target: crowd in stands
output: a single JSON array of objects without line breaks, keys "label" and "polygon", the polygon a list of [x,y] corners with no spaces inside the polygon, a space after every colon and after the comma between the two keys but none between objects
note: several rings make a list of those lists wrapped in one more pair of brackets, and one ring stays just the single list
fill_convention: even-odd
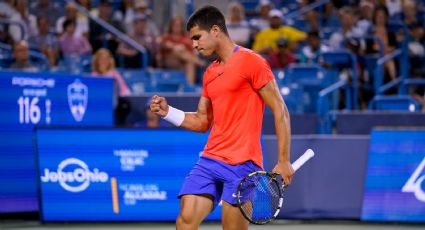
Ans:
[{"label": "crowd in stands", "polygon": [[[118,81],[121,96],[132,94],[116,68],[142,68],[142,59],[138,50],[121,40],[101,25],[84,14],[81,9],[86,10],[91,16],[102,20],[127,35],[146,49],[149,57],[148,68],[179,69],[185,72],[188,84],[202,84],[201,70],[207,66],[209,60],[199,56],[192,48],[190,39],[185,29],[185,20],[188,15],[170,15],[168,26],[159,29],[154,19],[155,11],[150,7],[153,1],[141,0],[124,0],[120,1],[104,0],[78,0],[74,2],[69,1],[39,0],[32,1],[22,0],[1,0],[0,5],[0,18],[21,22],[23,29],[14,24],[0,24],[0,42],[12,45],[15,61],[9,68],[28,70],[33,70],[38,67],[29,63],[28,50],[38,51],[45,55],[51,70],[59,68],[71,57],[81,58],[88,55],[93,59],[92,75],[109,75]],[[360,56],[380,53],[389,54],[399,47],[403,39],[407,39],[410,63],[410,74],[416,76],[424,76],[425,40],[423,1],[413,0],[355,0],[331,1],[292,20],[286,20],[284,15],[295,8],[299,9],[317,1],[314,0],[296,0],[292,1],[274,0],[258,0],[256,8],[246,10],[242,1],[229,1],[227,3],[226,21],[230,37],[239,45],[252,49],[262,55],[270,64],[272,68],[283,69],[294,63],[320,63],[320,53],[345,48]],[[398,78],[399,64],[395,59],[385,63],[386,82]],[[397,20],[406,25],[407,34],[391,30],[388,26],[389,20]],[[361,61],[359,61],[360,83],[367,84],[370,73]],[[369,41],[355,39],[364,36],[370,36],[378,39]],[[423,90],[416,90],[417,99],[423,99]]]}]

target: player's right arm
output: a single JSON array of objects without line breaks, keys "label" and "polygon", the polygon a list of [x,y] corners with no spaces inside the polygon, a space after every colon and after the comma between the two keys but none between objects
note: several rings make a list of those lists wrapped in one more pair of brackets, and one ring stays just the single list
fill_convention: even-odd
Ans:
[{"label": "player's right arm", "polygon": [[[191,131],[200,132],[204,132],[208,131],[212,124],[213,119],[213,115],[211,102],[208,98],[201,96],[198,104],[198,108],[196,112],[185,112],[182,121],[182,123],[178,126]],[[170,107],[167,102],[165,98],[157,95],[154,95],[151,100],[150,107],[151,111],[159,116],[163,118],[167,116],[170,111]]]}]

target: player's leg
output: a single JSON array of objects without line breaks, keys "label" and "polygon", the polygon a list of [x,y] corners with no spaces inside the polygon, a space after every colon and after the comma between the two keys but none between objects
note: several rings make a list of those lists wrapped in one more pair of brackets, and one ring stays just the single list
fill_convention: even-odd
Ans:
[{"label": "player's leg", "polygon": [[221,171],[224,182],[223,191],[221,198],[222,200],[222,224],[224,230],[243,229],[248,229],[248,222],[243,215],[237,206],[237,202],[236,195],[237,189],[240,182],[245,176],[252,172],[257,171],[262,169],[250,161],[244,163],[236,165],[228,165],[224,164],[223,167],[227,169]]},{"label": "player's leg", "polygon": [[214,170],[217,167],[215,162],[205,158],[201,157],[185,179],[178,196],[181,200],[180,209],[176,222],[177,229],[197,229],[202,220],[210,213],[220,200],[223,184],[216,181]]},{"label": "player's leg", "polygon": [[197,229],[206,216],[210,213],[214,206],[213,197],[209,195],[185,195],[181,197],[180,211],[176,221],[176,230],[186,230]]},{"label": "player's leg", "polygon": [[238,207],[230,204],[223,200],[222,205],[222,224],[223,230],[241,230],[248,229],[249,222],[244,218],[241,212]]}]

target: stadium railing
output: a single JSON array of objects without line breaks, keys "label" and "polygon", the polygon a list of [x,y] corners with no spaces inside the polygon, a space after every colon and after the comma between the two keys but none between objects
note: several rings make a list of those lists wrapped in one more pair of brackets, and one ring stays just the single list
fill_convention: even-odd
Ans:
[{"label": "stadium railing", "polygon": [[313,10],[326,4],[330,1],[328,0],[318,0],[320,1],[316,1],[298,10],[290,12],[284,16],[284,19],[285,21],[290,20],[308,12]]},{"label": "stadium railing", "polygon": [[[101,19],[97,17],[92,16],[89,11],[82,6],[78,4],[76,4],[77,6],[77,10],[81,13],[88,17],[91,20],[95,22],[101,26],[106,30],[116,36],[120,40],[124,42],[132,47],[141,53],[142,68],[146,69],[148,65],[148,53],[144,46],[143,46],[134,40],[124,33],[120,31],[113,26]],[[73,1],[67,1],[70,2],[75,2]]]},{"label": "stadium railing", "polygon": [[[377,95],[381,95],[387,90],[394,86],[398,85],[396,81],[407,79],[409,74],[409,65],[408,36],[409,32],[407,26],[403,22],[399,21],[392,21],[388,23],[388,31],[396,33],[400,33],[403,37],[397,49],[391,53],[384,56],[377,60],[377,63],[374,72],[374,78],[373,84],[374,90]],[[386,83],[390,85],[383,85],[384,74],[383,67],[385,63],[391,60],[395,60],[397,58],[399,66],[399,72],[397,77],[401,79],[396,79],[392,82]],[[399,87],[398,90],[400,94],[406,94],[408,90],[404,87]]]},{"label": "stadium railing", "polygon": [[[284,1],[287,2],[282,9],[282,10],[284,14],[284,18],[285,24],[296,27],[297,28],[303,30],[307,30],[307,24],[301,16],[304,14],[317,9],[323,6],[329,2],[329,0],[318,0],[302,8],[299,8],[298,3],[298,1]],[[320,26],[319,24],[319,29],[321,32],[323,27],[322,23],[322,20],[319,20]],[[320,17],[324,14],[319,14],[319,18]]]},{"label": "stadium railing", "polygon": [[339,98],[339,91],[344,89],[345,93],[345,110],[350,111],[352,107],[351,103],[352,99],[351,96],[353,91],[351,85],[347,80],[341,80],[320,91],[318,97],[316,107],[317,105],[317,109],[318,123],[317,132],[321,134],[330,134],[332,131],[332,126],[335,119],[334,113],[332,111],[338,110]]},{"label": "stadium railing", "polygon": [[[397,49],[391,53],[386,55],[383,57],[378,59],[376,65],[374,72],[373,84],[374,92],[378,95],[382,94],[391,87],[388,86],[390,85],[383,85],[384,77],[384,72],[383,68],[386,63],[397,58],[402,59],[402,51],[401,49]],[[406,76],[401,75],[397,77],[399,79],[395,79],[388,83],[386,84],[394,85],[399,80],[406,77]]]},{"label": "stadium railing", "polygon": [[[351,94],[352,101],[351,103],[354,110],[358,109],[358,97],[357,93],[358,85],[358,74],[357,67],[358,63],[357,58],[351,51],[344,49],[339,50],[331,51],[324,52],[320,54],[319,61],[328,68],[328,72],[332,72],[335,75],[339,74],[342,69],[351,69],[351,77],[350,81],[352,86],[352,96]],[[333,82],[336,82],[338,77],[334,76]]]}]

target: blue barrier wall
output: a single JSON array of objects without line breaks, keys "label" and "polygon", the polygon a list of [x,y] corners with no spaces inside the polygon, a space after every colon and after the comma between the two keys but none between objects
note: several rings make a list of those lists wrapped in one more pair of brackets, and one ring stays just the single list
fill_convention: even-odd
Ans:
[{"label": "blue barrier wall", "polygon": [[[281,218],[326,218],[359,219],[361,213],[365,173],[367,158],[369,140],[369,136],[333,136],[310,135],[306,136],[293,136],[291,147],[291,160],[293,161],[301,155],[308,148],[315,150],[315,157],[308,162],[296,173],[293,183],[289,186],[285,192],[284,207],[279,216]],[[277,141],[275,136],[264,136],[264,144],[266,169],[272,169],[277,158]]]},{"label": "blue barrier wall", "polygon": [[[149,130],[104,128],[100,129],[76,129],[64,128],[62,129],[43,129],[37,130],[38,164],[41,210],[41,220],[46,221],[174,221],[178,214],[180,201],[177,197],[185,177],[198,159],[208,137],[207,133],[203,134],[181,130]],[[221,212],[220,207],[208,217],[209,220],[220,219]]]},{"label": "blue barrier wall", "polygon": [[336,113],[336,119],[335,126],[337,134],[342,134],[369,135],[373,128],[376,127],[390,126],[393,127],[412,127],[425,126],[425,113],[394,112],[381,112],[375,111],[373,112],[340,112]]},{"label": "blue barrier wall", "polygon": [[[176,196],[186,173],[191,169],[204,145],[207,135],[178,130],[96,129],[61,129],[57,130],[40,130],[38,141],[38,148],[41,197],[42,216],[45,221],[62,221],[101,220],[105,221],[120,220],[142,221],[173,220],[177,214],[179,201]],[[294,136],[292,140],[292,161],[308,148],[313,148],[317,155],[298,171],[292,185],[285,191],[284,207],[279,218],[305,219],[318,218],[360,219],[365,169],[369,136],[316,136]],[[124,184],[129,184],[138,188],[142,185],[153,184],[167,194],[166,199],[149,200],[141,199],[134,204],[126,199]],[[104,181],[77,181],[68,179],[61,182],[53,174],[77,172],[81,168],[86,168],[91,172],[105,173]],[[265,168],[270,171],[276,162],[277,144],[275,136],[270,135],[263,138],[265,163]],[[111,198],[111,186],[117,186],[117,210],[113,210],[113,198]],[[160,210],[150,208],[163,206],[173,207],[162,215]],[[208,218],[220,219],[219,209]],[[131,150],[132,155],[117,155],[117,151],[126,153]],[[88,205],[94,208],[81,211],[82,207]],[[117,185],[113,185],[111,178],[115,178]],[[145,189],[137,192],[146,193]],[[139,156],[133,154],[144,152]],[[52,136],[57,137],[52,142]]]},{"label": "blue barrier wall", "polygon": [[[353,135],[368,135],[374,127],[383,126],[412,127],[425,126],[425,113],[393,112],[381,112],[377,111],[371,112],[365,112],[337,112],[335,116],[335,128],[336,134]],[[132,125],[145,119],[145,107],[147,100],[153,95],[148,94],[135,97],[123,97],[120,104],[124,107],[126,111],[121,125]],[[293,135],[317,134],[318,118],[316,114],[291,114],[291,131]],[[199,95],[195,93],[186,95],[168,94],[161,94],[161,96],[165,96],[170,104],[185,111],[196,111],[199,100]],[[263,120],[263,135],[275,134],[274,119],[272,113],[266,109]]]}]

